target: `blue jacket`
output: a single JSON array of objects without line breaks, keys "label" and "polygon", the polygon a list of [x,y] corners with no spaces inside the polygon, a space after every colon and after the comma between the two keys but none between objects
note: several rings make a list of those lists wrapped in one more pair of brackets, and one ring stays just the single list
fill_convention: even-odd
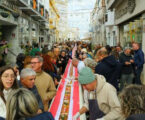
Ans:
[{"label": "blue jacket", "polygon": [[136,64],[137,68],[143,68],[144,60],[144,54],[142,50],[140,49],[136,51],[135,50],[134,58],[135,66]]},{"label": "blue jacket", "polygon": [[[43,111],[44,110],[44,106],[43,105],[42,100],[35,85],[34,86],[33,88],[29,88],[29,90],[33,93],[36,98],[38,102],[39,108],[40,109]],[[20,80],[19,82],[18,80],[18,84],[21,89],[23,87]]]},{"label": "blue jacket", "polygon": [[26,120],[54,120],[54,119],[51,113],[49,112],[44,112],[40,114],[30,118],[26,118]]},{"label": "blue jacket", "polygon": [[109,82],[111,84],[118,90],[118,81],[117,81],[119,77],[121,69],[121,64],[117,61],[113,55],[109,56],[103,59],[95,68],[95,73],[103,75],[106,79],[108,83]]},{"label": "blue jacket", "polygon": [[6,120],[4,118],[0,117],[0,120]]}]

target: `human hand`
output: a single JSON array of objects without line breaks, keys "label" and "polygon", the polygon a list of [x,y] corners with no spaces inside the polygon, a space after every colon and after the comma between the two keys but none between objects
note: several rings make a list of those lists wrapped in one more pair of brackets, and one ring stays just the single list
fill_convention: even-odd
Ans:
[{"label": "human hand", "polygon": [[40,109],[38,109],[37,114],[43,113],[42,112],[42,110]]},{"label": "human hand", "polygon": [[79,116],[80,118],[80,113],[78,112],[73,116],[73,120],[78,120]]},{"label": "human hand", "polygon": [[131,63],[134,63],[134,60],[130,60]]},{"label": "human hand", "polygon": [[128,62],[125,62],[125,65],[130,65],[132,63]]}]

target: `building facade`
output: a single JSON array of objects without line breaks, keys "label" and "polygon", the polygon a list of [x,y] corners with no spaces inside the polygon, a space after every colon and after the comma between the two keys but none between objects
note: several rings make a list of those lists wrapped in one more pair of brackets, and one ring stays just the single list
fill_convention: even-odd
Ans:
[{"label": "building facade", "polygon": [[48,32],[49,28],[48,24],[49,24],[48,18],[49,18],[48,10],[49,4],[47,4],[47,0],[46,1],[44,0],[12,0],[11,1],[7,0],[0,0],[0,41],[5,40],[7,41],[9,45],[8,49],[7,62],[11,63],[15,63],[16,59],[16,56],[20,53],[24,52],[23,50],[23,46],[24,46],[29,42],[31,46],[33,42],[34,43],[38,43],[40,47],[44,44],[49,42],[49,36]]},{"label": "building facade", "polygon": [[[145,45],[144,47],[145,39],[145,9],[144,5],[145,1],[143,0],[107,0],[107,9],[113,10],[114,8],[115,10],[115,25],[117,25],[119,31],[117,37],[119,38],[117,39],[121,46],[125,47],[127,46],[131,46],[132,41],[133,42],[137,42],[139,43],[141,47],[145,54]],[[145,81],[145,74],[142,74],[142,79],[144,83]],[[142,72],[145,73],[145,70]]]},{"label": "building facade", "polygon": [[58,26],[59,36],[59,42],[63,42],[67,40],[68,26],[68,0],[56,0],[56,6],[58,10],[60,16],[61,16],[59,20]]},{"label": "building facade", "polygon": [[90,28],[91,26],[90,30],[92,33],[92,43],[95,44],[105,45],[107,44],[106,41],[106,34],[105,21],[106,23],[105,19],[106,11],[106,7],[105,0],[96,0],[95,6],[91,14],[91,21]]},{"label": "building facade", "polygon": [[49,0],[49,30],[50,28],[49,32],[50,38],[51,43],[58,42],[59,42],[59,34],[58,25],[60,17],[58,10],[56,6],[56,1],[54,0]]}]

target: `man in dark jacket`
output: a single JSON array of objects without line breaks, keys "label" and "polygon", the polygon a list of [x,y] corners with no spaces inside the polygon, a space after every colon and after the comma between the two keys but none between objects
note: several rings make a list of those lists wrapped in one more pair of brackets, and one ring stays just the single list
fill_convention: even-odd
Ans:
[{"label": "man in dark jacket", "polygon": [[114,56],[112,55],[109,56],[107,50],[105,48],[101,48],[97,53],[97,57],[99,62],[98,64],[95,68],[95,73],[103,75],[106,79],[107,81],[108,82],[114,86],[117,90],[119,90],[118,85],[118,81],[117,81],[119,77],[121,66],[119,63],[119,62],[116,61]]},{"label": "man in dark jacket", "polygon": [[131,49],[129,48],[125,48],[124,52],[121,53],[119,57],[119,60],[122,65],[121,76],[120,82],[121,84],[120,89],[122,90],[124,88],[125,84],[128,85],[133,83],[133,79],[134,75],[133,71],[134,63],[133,65],[134,61],[131,55]]},{"label": "man in dark jacket", "polygon": [[39,108],[38,113],[42,113],[44,109],[44,108],[41,98],[35,85],[34,84],[36,76],[35,70],[34,72],[31,68],[26,68],[22,70],[20,76],[20,81],[18,81],[18,83],[19,87],[23,87],[26,88],[32,92],[35,96],[38,102]]},{"label": "man in dark jacket", "polygon": [[135,53],[134,52],[134,56],[135,70],[136,74],[135,83],[137,84],[141,84],[141,80],[140,79],[141,73],[143,69],[144,59],[144,54],[142,50],[141,51],[140,47],[138,43],[133,43],[132,45],[132,49],[133,49]]}]

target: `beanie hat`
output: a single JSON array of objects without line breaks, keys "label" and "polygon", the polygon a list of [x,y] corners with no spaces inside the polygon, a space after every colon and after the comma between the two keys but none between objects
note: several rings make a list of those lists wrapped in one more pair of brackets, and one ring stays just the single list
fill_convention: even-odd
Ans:
[{"label": "beanie hat", "polygon": [[80,84],[88,84],[94,81],[95,80],[95,76],[92,71],[89,67],[85,67],[80,71],[79,75],[78,80]]}]

